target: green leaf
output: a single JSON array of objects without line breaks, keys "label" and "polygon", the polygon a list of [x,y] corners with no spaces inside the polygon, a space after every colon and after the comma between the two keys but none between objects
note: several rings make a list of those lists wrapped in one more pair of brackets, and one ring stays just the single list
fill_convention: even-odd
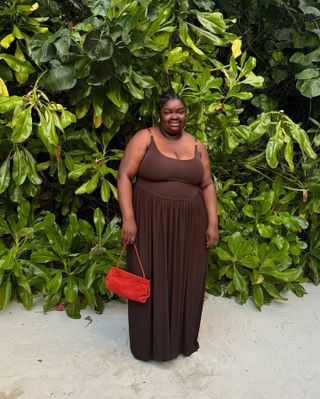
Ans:
[{"label": "green leaf", "polygon": [[31,261],[34,262],[39,263],[41,264],[50,262],[59,261],[59,257],[52,251],[48,249],[44,248],[43,248],[33,251],[32,252],[31,257]]},{"label": "green leaf", "polygon": [[[225,45],[225,40],[224,40],[218,36],[206,30],[200,28],[195,25],[189,23],[190,28],[194,31],[198,38],[199,38],[204,41],[209,43],[210,46],[221,46]],[[232,40],[236,39],[233,35]]]},{"label": "green leaf", "polygon": [[290,172],[292,173],[294,172],[293,155],[293,143],[291,139],[289,138],[287,138],[287,144],[286,146],[284,156],[285,154],[285,159],[287,162],[289,166]]},{"label": "green leaf", "polygon": [[267,268],[261,268],[260,271],[261,274],[271,276],[275,278],[280,281],[287,282],[295,281],[296,280],[300,277],[302,272],[301,268],[291,268],[284,271],[279,271],[275,269]]},{"label": "green leaf", "polygon": [[77,217],[74,213],[70,213],[68,217],[68,225],[65,236],[66,242],[66,246],[67,250],[71,250],[73,240],[76,235],[77,235],[78,231],[78,222]]},{"label": "green leaf", "polygon": [[292,282],[287,285],[287,288],[291,290],[297,296],[301,298],[302,297],[306,294],[306,290],[305,289],[302,285],[298,283]]},{"label": "green leaf", "polygon": [[[115,68],[113,62],[110,60],[107,60],[103,61],[92,61],[91,64],[91,69],[90,74],[87,80],[87,84],[94,86],[101,86],[105,84],[108,80],[114,77],[115,73]],[[83,101],[81,102],[83,102],[87,99],[83,99]]]},{"label": "green leaf", "polygon": [[292,136],[298,143],[302,151],[306,153],[310,158],[315,159],[317,158],[317,154],[313,151],[310,141],[306,132],[298,125],[294,123],[290,123],[290,131]]},{"label": "green leaf", "polygon": [[0,113],[5,113],[10,111],[14,109],[14,108],[22,103],[22,98],[18,96],[9,96],[11,97],[4,96],[0,96]]},{"label": "green leaf", "polygon": [[168,69],[175,65],[183,62],[188,58],[189,54],[187,51],[183,51],[182,47],[176,47],[168,53],[166,62],[165,63],[165,68]]},{"label": "green leaf", "polygon": [[103,177],[101,180],[101,184],[100,193],[102,201],[106,203],[109,201],[110,197],[110,187],[109,185]]},{"label": "green leaf", "polygon": [[27,200],[23,199],[24,200],[21,200],[17,209],[18,214],[19,228],[20,230],[28,225],[28,220],[30,213],[30,204]]},{"label": "green leaf", "polygon": [[13,162],[12,173],[12,177],[14,181],[17,185],[22,185],[24,182],[27,176],[27,171],[28,171],[26,159],[25,152],[21,150],[17,147],[14,153],[13,154]]},{"label": "green leaf", "polygon": [[96,276],[96,271],[95,266],[93,263],[87,270],[85,276],[85,281],[84,279],[86,289],[89,289],[92,285],[94,281]]},{"label": "green leaf", "polygon": [[227,28],[226,23],[223,17],[223,14],[218,12],[207,13],[203,13],[197,12],[196,14],[199,21],[206,29],[212,33],[217,34],[223,34],[226,30]]},{"label": "green leaf", "polygon": [[[10,233],[10,229],[8,223],[2,218],[0,218],[0,236],[4,234],[8,234]],[[0,250],[4,250],[5,247],[2,241],[0,239]],[[3,249],[2,247],[3,244]]]},{"label": "green leaf", "polygon": [[80,186],[75,192],[75,194],[79,195],[87,193],[88,194],[92,193],[97,187],[98,186],[99,178],[99,173],[97,173],[93,175],[92,178]]},{"label": "green leaf", "polygon": [[95,292],[93,288],[91,286],[88,290],[81,279],[80,281],[79,279],[79,291],[83,294],[84,294],[87,301],[90,306],[94,308],[96,305]]},{"label": "green leaf", "polygon": [[243,100],[248,100],[252,98],[253,97],[253,93],[247,92],[239,92],[237,93],[233,93],[229,96],[231,97],[235,97]]},{"label": "green leaf", "polygon": [[26,164],[27,175],[30,182],[34,184],[39,185],[42,183],[42,179],[39,175],[37,171],[37,166],[36,161],[28,150],[24,149],[25,154],[26,158],[27,166]]},{"label": "green leaf", "polygon": [[102,31],[93,31],[88,33],[84,42],[83,47],[85,51],[89,58],[99,61],[103,61],[111,58],[114,48],[112,39],[109,35],[100,33]]},{"label": "green leaf", "polygon": [[3,310],[8,304],[11,298],[12,294],[12,285],[11,280],[9,275],[1,284],[0,287],[0,310]]},{"label": "green leaf", "polygon": [[[48,269],[43,265],[39,265],[29,262],[27,262],[27,264],[29,268],[33,275],[41,278],[47,282],[50,280],[50,275]],[[41,263],[43,262],[38,262]]]},{"label": "green leaf", "polygon": [[35,70],[31,64],[30,62],[20,60],[12,55],[2,53],[1,55],[0,53],[0,60],[2,59],[6,62],[8,66],[16,72],[26,74],[31,74],[35,72]]},{"label": "green leaf", "polygon": [[263,288],[267,291],[269,295],[270,295],[274,298],[280,300],[287,300],[287,298],[283,297],[278,290],[275,285],[275,284],[268,282],[265,279],[262,283]]},{"label": "green leaf", "polygon": [[258,76],[252,75],[254,76],[249,76],[245,79],[240,82],[240,84],[247,84],[254,87],[259,88],[263,87],[264,79],[262,76]]},{"label": "green leaf", "polygon": [[96,208],[94,211],[94,222],[99,239],[101,237],[105,224],[105,218],[100,208]]},{"label": "green leaf", "polygon": [[[120,220],[118,217],[114,217],[109,224],[107,228],[104,233],[102,243],[104,245],[110,240],[118,240],[119,235],[119,224]],[[110,250],[109,253],[111,252]]]},{"label": "green leaf", "polygon": [[1,194],[6,190],[10,183],[10,162],[11,154],[9,154],[5,161],[3,163],[0,168],[0,194]]},{"label": "green leaf", "polygon": [[[241,70],[241,74],[240,75],[250,79],[252,77],[250,76],[246,76],[255,68],[256,64],[256,59],[253,57],[249,57],[244,66]],[[250,84],[249,82],[248,84]]]},{"label": "green leaf", "polygon": [[290,62],[301,64],[304,66],[308,66],[314,62],[319,62],[320,60],[320,51],[317,47],[317,49],[306,55],[301,52],[298,52],[294,54],[293,55],[290,59]]},{"label": "green leaf", "polygon": [[77,84],[77,80],[74,76],[74,72],[73,67],[64,65],[50,70],[45,79],[45,85],[50,89],[48,90],[57,91],[68,90],[72,88]]},{"label": "green leaf", "polygon": [[63,161],[60,157],[57,162],[58,176],[58,180],[61,186],[65,184],[67,175],[66,174],[66,169]]},{"label": "green leaf", "polygon": [[61,300],[61,292],[60,290],[52,294],[47,295],[44,302],[43,307],[44,312],[46,312],[56,306]]},{"label": "green leaf", "polygon": [[60,290],[62,282],[62,271],[60,270],[56,272],[55,276],[51,279],[47,285],[47,289],[49,294],[54,294]]},{"label": "green leaf", "polygon": [[59,141],[58,134],[57,136],[56,130],[51,117],[51,113],[46,112],[46,117],[41,113],[39,113],[39,117],[40,119],[37,130],[38,137],[39,137],[45,146],[48,151],[51,155],[55,155],[56,149],[57,144],[58,145]]},{"label": "green leaf", "polygon": [[76,279],[72,277],[67,278],[67,282],[64,288],[64,292],[65,298],[68,303],[74,303],[78,301],[78,285]]},{"label": "green leaf", "polygon": [[251,128],[252,132],[250,136],[250,141],[255,141],[259,139],[267,132],[270,127],[270,125],[271,119],[269,114],[265,112],[263,112],[263,113],[259,115],[257,119],[248,126]]},{"label": "green leaf", "polygon": [[19,143],[23,142],[31,135],[32,131],[32,108],[30,105],[29,107],[23,110],[17,118],[17,119],[13,121],[14,125],[13,133],[12,134],[11,138],[13,143]]},{"label": "green leaf", "polygon": [[[16,72],[15,75],[17,80],[20,85],[22,85],[27,82],[28,78],[29,78],[29,74],[22,73]],[[19,42],[17,42],[16,45],[15,57],[20,60],[25,61],[25,57],[19,45]]]},{"label": "green leaf", "polygon": [[28,281],[24,275],[20,275],[22,276],[18,276],[16,280],[19,287],[23,288],[27,293],[31,294],[31,288]]},{"label": "green leaf", "polygon": [[72,113],[64,109],[63,109],[61,113],[61,124],[63,128],[64,129],[73,123],[75,123],[77,119],[75,115]]},{"label": "green leaf", "polygon": [[78,164],[74,167],[76,168],[68,173],[68,178],[71,179],[76,180],[84,174],[87,170],[92,168],[94,166],[91,164]]},{"label": "green leaf", "polygon": [[253,206],[248,204],[243,207],[242,208],[242,212],[247,216],[251,218],[255,218],[254,210]]},{"label": "green leaf", "polygon": [[140,75],[134,71],[132,71],[132,75],[131,75],[136,84],[141,87],[145,89],[150,89],[154,87],[155,87],[155,81],[151,76],[143,75],[145,76]]},{"label": "green leaf", "polygon": [[271,190],[266,193],[263,193],[263,200],[261,201],[259,209],[260,213],[260,214],[264,215],[268,213],[271,209],[272,205],[274,201],[274,196],[275,198],[274,192]]},{"label": "green leaf", "polygon": [[307,80],[319,77],[320,73],[320,70],[318,69],[312,68],[308,68],[306,69],[305,69],[301,72],[296,75],[295,74],[296,79],[301,80]]},{"label": "green leaf", "polygon": [[222,248],[221,247],[217,247],[215,251],[217,254],[220,260],[227,261],[233,261],[233,258],[231,254]]},{"label": "green leaf", "polygon": [[80,310],[84,308],[86,306],[78,302],[74,303],[69,303],[66,309],[66,312],[68,316],[74,319],[80,319],[81,317]]},{"label": "green leaf", "polygon": [[15,264],[15,247],[13,246],[7,253],[6,255],[2,256],[1,260],[0,267],[2,270],[11,270],[14,268]]},{"label": "green leaf", "polygon": [[320,281],[320,267],[319,260],[314,258],[311,258],[308,262],[307,264],[310,277],[315,285],[318,285]]},{"label": "green leaf", "polygon": [[[128,105],[126,101],[122,98],[121,93],[121,86],[118,80],[114,78],[110,79],[107,83],[107,93],[106,91],[107,96],[113,103],[113,104],[119,108],[124,110],[125,113],[128,109]],[[126,106],[124,108],[124,104],[125,102]]]},{"label": "green leaf", "polygon": [[245,278],[238,270],[236,266],[234,266],[233,269],[233,281],[235,289],[239,292],[245,292],[247,288],[247,282]]},{"label": "green leaf", "polygon": [[273,111],[274,110],[278,107],[278,103],[277,99],[266,96],[268,95],[263,94],[259,94],[254,97],[251,102],[254,106],[260,109],[265,112]]},{"label": "green leaf", "polygon": [[[23,227],[16,233],[16,237],[19,239],[21,238],[26,239],[30,239],[34,238],[34,229],[31,227]],[[27,218],[26,221],[27,223]]]},{"label": "green leaf", "polygon": [[82,0],[83,4],[90,8],[93,15],[100,15],[104,17],[106,16],[106,13],[108,9],[110,6],[111,0]]},{"label": "green leaf", "polygon": [[264,303],[264,296],[263,291],[260,285],[253,285],[253,298],[254,302],[260,310]]},{"label": "green leaf", "polygon": [[266,158],[269,166],[273,169],[277,167],[278,163],[277,155],[283,145],[283,141],[278,135],[274,135],[276,136],[271,137],[267,144],[266,151]]},{"label": "green leaf", "polygon": [[310,98],[312,98],[316,97],[320,95],[320,77],[313,79],[309,79],[301,81],[298,81],[296,86],[297,88],[303,96]]},{"label": "green leaf", "polygon": [[126,85],[128,89],[132,95],[134,97],[140,100],[143,100],[144,98],[144,91],[140,89],[130,81],[128,81],[127,80]]},{"label": "green leaf", "polygon": [[32,308],[33,304],[33,297],[32,293],[25,289],[23,286],[19,285],[16,288],[16,292],[18,297],[22,303],[25,308],[29,310]]},{"label": "green leaf", "polygon": [[201,56],[203,56],[205,55],[202,50],[199,49],[195,44],[191,38],[188,33],[188,27],[186,23],[181,19],[179,19],[179,36],[182,42],[187,46],[191,48],[197,54]]},{"label": "green leaf", "polygon": [[80,219],[78,222],[78,226],[80,234],[87,238],[87,240],[88,240],[94,243],[95,241],[96,243],[97,238],[91,225],[87,221]]},{"label": "green leaf", "polygon": [[274,232],[272,227],[271,226],[267,226],[261,223],[257,223],[257,228],[259,233],[261,237],[266,238],[271,238],[273,236]]},{"label": "green leaf", "polygon": [[245,241],[240,232],[235,232],[229,237],[228,238],[228,246],[233,255],[234,259],[238,259],[244,248],[244,243]]}]

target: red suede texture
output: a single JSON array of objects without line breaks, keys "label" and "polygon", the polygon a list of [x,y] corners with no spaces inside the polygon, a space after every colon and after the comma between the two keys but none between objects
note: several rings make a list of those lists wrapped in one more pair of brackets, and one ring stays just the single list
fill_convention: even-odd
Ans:
[{"label": "red suede texture", "polygon": [[150,296],[150,281],[147,279],[133,274],[114,266],[113,266],[106,275],[105,280],[105,284],[108,289],[118,295],[137,302],[145,303]]}]

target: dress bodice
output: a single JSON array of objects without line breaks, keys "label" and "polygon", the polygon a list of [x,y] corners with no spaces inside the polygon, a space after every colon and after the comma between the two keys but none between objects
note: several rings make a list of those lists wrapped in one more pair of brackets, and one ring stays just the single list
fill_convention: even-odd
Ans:
[{"label": "dress bodice", "polygon": [[156,182],[171,181],[176,181],[183,182],[195,185],[199,185],[201,182],[203,174],[203,167],[197,146],[195,143],[195,151],[193,159],[182,160],[173,158],[166,156],[160,152],[155,142],[153,135],[151,135],[151,141],[145,155],[140,164],[137,177]]}]

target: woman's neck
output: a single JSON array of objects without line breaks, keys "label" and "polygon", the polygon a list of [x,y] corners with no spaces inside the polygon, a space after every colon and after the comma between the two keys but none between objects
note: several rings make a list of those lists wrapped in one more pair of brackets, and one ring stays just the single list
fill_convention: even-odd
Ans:
[{"label": "woman's neck", "polygon": [[159,130],[161,134],[162,135],[166,138],[170,140],[178,140],[182,137],[183,133],[182,129],[181,131],[174,134],[169,133],[159,125]]}]

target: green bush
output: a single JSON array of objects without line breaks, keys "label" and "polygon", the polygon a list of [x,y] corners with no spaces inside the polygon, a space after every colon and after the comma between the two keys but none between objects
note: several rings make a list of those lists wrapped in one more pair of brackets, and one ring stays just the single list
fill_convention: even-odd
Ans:
[{"label": "green bush", "polygon": [[317,265],[318,237],[308,232],[319,227],[319,166],[316,150],[320,142],[317,120],[307,132],[284,113],[271,106],[258,115],[251,105],[263,102],[262,92],[266,86],[263,77],[255,75],[256,59],[242,50],[241,38],[232,33],[235,21],[227,18],[209,1],[104,0],[59,2],[18,0],[6,2],[0,9],[0,110],[0,310],[13,298],[17,298],[27,309],[32,306],[34,296],[43,296],[45,312],[63,302],[70,317],[80,317],[80,310],[89,305],[100,313],[111,294],[104,288],[104,274],[115,262],[120,248],[117,196],[115,185],[118,164],[127,138],[141,127],[154,123],[158,119],[155,104],[162,92],[173,91],[183,96],[188,104],[189,114],[187,129],[208,146],[218,194],[221,240],[219,247],[211,251],[207,290],[215,294],[235,295],[239,303],[244,303],[250,295],[259,308],[273,299],[283,300],[283,289],[290,290],[300,297],[305,293],[302,284],[310,276],[315,283],[319,282],[320,270]]}]

